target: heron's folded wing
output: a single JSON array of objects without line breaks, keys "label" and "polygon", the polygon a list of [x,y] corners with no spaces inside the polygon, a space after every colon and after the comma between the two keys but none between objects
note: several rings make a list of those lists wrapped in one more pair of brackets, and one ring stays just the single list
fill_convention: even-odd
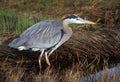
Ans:
[{"label": "heron's folded wing", "polygon": [[58,24],[60,23],[54,20],[45,20],[47,21],[43,21],[35,24],[23,32],[20,36],[20,37],[12,41],[10,44],[12,44],[13,47],[26,46],[24,47],[31,48],[39,48],[41,49],[48,48],[57,44],[60,40],[62,35],[61,30],[62,29],[61,24]]}]

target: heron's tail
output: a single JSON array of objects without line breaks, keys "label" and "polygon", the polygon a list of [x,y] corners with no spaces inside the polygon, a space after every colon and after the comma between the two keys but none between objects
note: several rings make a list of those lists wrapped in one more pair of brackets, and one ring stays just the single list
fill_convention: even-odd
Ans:
[{"label": "heron's tail", "polygon": [[25,42],[25,40],[24,39],[20,39],[20,38],[21,37],[17,38],[12,41],[8,44],[9,47],[14,48],[18,48],[18,47],[23,45]]},{"label": "heron's tail", "polygon": [[15,39],[8,44],[8,46],[12,48],[16,48],[17,46],[18,39],[17,38]]}]

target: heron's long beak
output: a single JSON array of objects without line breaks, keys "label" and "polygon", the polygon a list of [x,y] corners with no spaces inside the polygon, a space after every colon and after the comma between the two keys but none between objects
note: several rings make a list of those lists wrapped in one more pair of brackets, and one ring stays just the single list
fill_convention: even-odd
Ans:
[{"label": "heron's long beak", "polygon": [[85,20],[82,22],[85,24],[96,24],[96,23],[91,21]]}]

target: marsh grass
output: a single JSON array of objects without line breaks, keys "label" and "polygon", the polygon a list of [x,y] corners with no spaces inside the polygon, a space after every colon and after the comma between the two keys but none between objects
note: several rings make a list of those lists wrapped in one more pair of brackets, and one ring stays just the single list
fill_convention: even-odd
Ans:
[{"label": "marsh grass", "polygon": [[7,10],[7,11],[0,10],[0,33],[3,34],[8,33],[6,34],[11,34],[17,36],[20,34],[29,27],[38,22],[42,20],[44,20],[48,18],[48,19],[52,19],[51,18],[50,16],[44,17],[43,16],[41,17],[30,16],[29,14],[18,14],[12,11]]},{"label": "marsh grass", "polygon": [[18,15],[14,12],[10,11],[0,11],[0,32],[3,33],[9,33],[13,32],[13,34],[18,35],[22,32],[27,28],[35,23],[36,23],[37,20],[34,20],[30,19],[30,17],[26,15],[27,16],[23,15]]},{"label": "marsh grass", "polygon": [[[40,73],[36,74],[33,70],[39,69],[37,68],[39,67],[34,67],[35,68],[31,71],[32,70],[26,71],[26,69],[23,65],[16,63],[19,58],[18,54],[20,55],[24,54],[23,58],[24,58],[26,54],[27,54],[27,58],[23,61],[27,62],[28,56],[30,54],[24,53],[19,52],[14,54],[10,54],[13,52],[10,49],[3,47],[0,47],[1,50],[3,49],[4,53],[0,50],[0,74],[2,77],[0,78],[0,82],[19,82],[21,79],[27,81],[25,82],[30,82],[33,80],[36,82],[83,82],[84,78],[90,74],[94,74],[101,70],[104,70],[105,68],[109,68],[108,63],[112,63],[103,59],[105,58],[105,59],[110,56],[108,55],[119,57],[119,32],[115,30],[104,30],[97,31],[94,33],[89,33],[88,31],[91,30],[96,30],[96,26],[86,25],[82,25],[80,26],[73,24],[69,26],[73,27],[71,28],[78,27],[83,27],[83,29],[88,30],[86,31],[82,30],[83,31],[76,29],[79,31],[78,34],[76,30],[75,29],[76,34],[75,34],[73,39],[77,41],[71,41],[71,43],[67,43],[56,52],[54,54],[51,58],[52,61],[54,66],[50,69],[45,71],[44,73]],[[32,25],[41,20],[54,18],[60,20],[60,17],[65,16],[69,14],[74,13],[86,18],[87,19],[91,19],[96,22],[101,27],[106,28],[111,28],[118,27],[119,29],[120,23],[119,25],[120,19],[120,13],[119,0],[109,0],[111,1],[105,0],[73,0],[50,0],[46,1],[40,0],[23,0],[19,2],[18,0],[17,1],[13,0],[15,1],[9,4],[9,1],[5,3],[4,4],[0,11],[0,34],[5,34],[5,33],[14,35],[15,36],[19,35],[19,34]],[[106,82],[107,74],[105,74],[97,81],[93,78],[93,82],[102,82]],[[107,82],[119,82],[119,75],[115,76],[117,77],[111,77],[111,79]],[[6,57],[14,58],[8,61],[4,60]],[[32,62],[31,60],[38,61],[33,58],[29,60]],[[62,66],[66,68],[61,71]],[[78,54],[78,51],[80,55],[75,56],[74,54]],[[101,53],[103,58],[101,60],[100,57]],[[76,42],[73,46],[72,42]],[[55,55],[60,54],[62,55],[57,56]],[[17,54],[18,55],[14,57],[15,54]],[[2,58],[3,55],[8,55],[3,57]],[[63,61],[62,58],[66,58]],[[72,65],[68,63],[73,63],[73,65]],[[73,62],[76,61],[80,63]],[[79,36],[81,36],[80,40]],[[12,64],[10,63],[12,60]],[[73,50],[74,52],[70,51]],[[8,50],[9,52],[6,51]],[[67,55],[70,54],[69,56]]]}]

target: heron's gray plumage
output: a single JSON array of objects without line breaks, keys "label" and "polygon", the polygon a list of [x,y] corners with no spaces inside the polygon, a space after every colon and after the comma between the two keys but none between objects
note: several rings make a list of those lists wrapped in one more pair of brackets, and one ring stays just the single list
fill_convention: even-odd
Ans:
[{"label": "heron's gray plumage", "polygon": [[10,47],[17,48],[21,46],[24,46],[26,50],[27,49],[32,48],[37,48],[38,50],[45,49],[49,48],[56,45],[60,40],[62,36],[62,33],[64,32],[61,32],[62,28],[62,26],[58,21],[54,20],[46,20],[35,24],[22,33],[18,38],[12,41],[9,45]]}]

